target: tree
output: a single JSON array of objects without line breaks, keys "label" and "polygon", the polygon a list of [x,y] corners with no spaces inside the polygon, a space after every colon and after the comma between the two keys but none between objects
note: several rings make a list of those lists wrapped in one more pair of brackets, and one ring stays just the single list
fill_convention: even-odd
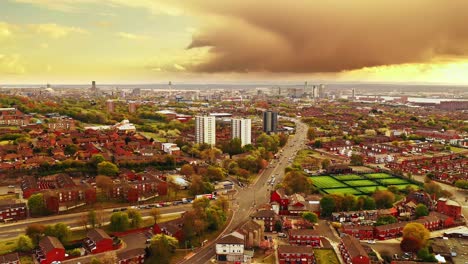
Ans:
[{"label": "tree", "polygon": [[376,204],[376,207],[380,209],[383,208],[391,208],[395,199],[395,195],[391,192],[386,190],[382,190],[380,191],[376,191],[373,196],[374,199]]},{"label": "tree", "polygon": [[264,133],[262,133],[257,139],[256,143],[257,147],[262,147],[266,149],[268,151],[275,153],[278,151],[278,143],[280,143],[276,141],[274,137],[271,136]]},{"label": "tree", "polygon": [[307,138],[310,140],[314,140],[316,136],[315,129],[316,128],[309,127],[307,133]]},{"label": "tree", "polygon": [[352,154],[350,160],[351,158],[350,164],[354,166],[362,166],[364,164],[364,160],[362,156],[358,154]]},{"label": "tree", "polygon": [[414,223],[410,223],[406,224],[402,231],[403,235],[403,239],[411,239],[415,240],[419,248],[417,250],[421,248],[426,246],[427,242],[430,237],[430,233],[428,229],[425,228],[422,224],[412,222]]},{"label": "tree", "polygon": [[151,240],[151,244],[150,248],[151,252],[155,257],[155,259],[158,259],[158,263],[163,264],[169,264],[172,256],[173,255],[178,244],[178,242],[176,238],[162,234],[158,234],[158,235],[153,236]]},{"label": "tree", "polygon": [[209,193],[213,192],[214,188],[209,182],[207,182],[203,181],[202,177],[198,175],[193,175],[191,180],[191,184],[189,188],[190,193],[193,195],[195,195]]},{"label": "tree", "polygon": [[286,174],[282,184],[287,194],[301,193],[310,194],[312,189],[312,184],[309,180],[309,178],[300,171],[291,171],[287,173]]},{"label": "tree", "polygon": [[93,154],[90,160],[90,163],[97,169],[98,164],[106,160],[104,158],[103,156],[99,154],[95,154],[94,156]]},{"label": "tree", "polygon": [[345,194],[343,195],[342,206],[342,210],[346,211],[350,211],[354,209],[356,207],[357,201],[356,196],[355,196],[352,194]]},{"label": "tree", "polygon": [[335,198],[334,200],[332,196],[326,195],[320,201],[321,211],[321,215],[328,217],[334,212],[336,204],[335,203]]},{"label": "tree", "polygon": [[376,209],[376,205],[375,200],[371,197],[365,197],[363,208],[365,210],[374,210]]},{"label": "tree", "polygon": [[204,197],[196,199],[195,199],[192,204],[192,208],[197,212],[201,212],[206,210],[209,206],[210,205],[210,201],[208,198]]},{"label": "tree", "polygon": [[116,212],[112,214],[110,219],[110,223],[109,227],[111,231],[120,232],[125,231],[129,228],[130,224],[129,218],[127,213],[121,212]]},{"label": "tree", "polygon": [[27,252],[31,251],[34,247],[33,243],[30,237],[26,235],[20,235],[17,241],[17,250],[23,252]]},{"label": "tree", "polygon": [[318,218],[317,214],[316,214],[312,212],[305,212],[302,214],[302,218],[307,221],[311,223],[317,223],[318,219]]},{"label": "tree", "polygon": [[383,216],[379,216],[377,220],[375,225],[377,226],[389,224],[396,223],[397,221],[397,220],[394,216],[390,215],[381,215]]},{"label": "tree", "polygon": [[152,208],[149,213],[151,217],[152,215],[154,222],[154,224],[155,222],[156,224],[161,216],[161,211],[157,208]]},{"label": "tree", "polygon": [[415,209],[415,214],[417,218],[424,216],[425,216],[429,215],[429,211],[426,205],[420,203],[420,204],[417,205]]},{"label": "tree", "polygon": [[127,214],[130,221],[130,227],[133,228],[139,228],[142,223],[143,220],[140,212],[134,209],[129,209],[131,210],[128,210]]},{"label": "tree", "polygon": [[39,193],[38,194],[34,194],[29,197],[28,202],[28,207],[32,216],[41,216],[47,214],[48,211],[47,211],[44,199],[43,194]]},{"label": "tree", "polygon": [[203,150],[200,154],[202,159],[206,160],[209,164],[214,164],[217,158],[218,158],[221,156],[222,152],[220,149],[214,147]]},{"label": "tree", "polygon": [[114,176],[118,174],[119,170],[119,169],[114,163],[106,161],[103,161],[97,165],[98,174],[100,174],[110,176]]},{"label": "tree", "polygon": [[222,211],[226,213],[228,211],[229,207],[229,202],[226,197],[222,196],[221,196],[215,201],[215,205],[220,208],[222,209]]},{"label": "tree", "polygon": [[321,163],[322,169],[326,170],[330,166],[331,162],[329,159],[323,159]]},{"label": "tree", "polygon": [[188,164],[184,164],[181,168],[180,172],[183,176],[184,175],[188,177],[191,176],[195,174],[195,171],[192,165]]},{"label": "tree", "polygon": [[231,159],[233,155],[235,155],[243,153],[241,138],[234,138],[229,141],[222,144],[222,149],[224,153],[228,153],[230,156]]},{"label": "tree", "polygon": [[455,183],[455,186],[462,189],[468,189],[468,180],[467,180],[459,179],[461,180],[457,180]]},{"label": "tree", "polygon": [[276,220],[278,221],[275,221],[274,228],[275,231],[280,232],[282,231],[283,226],[280,220]]},{"label": "tree", "polygon": [[422,248],[417,252],[417,254],[418,258],[425,262],[437,262],[437,260],[434,255],[430,253],[428,248],[426,247]]},{"label": "tree", "polygon": [[96,228],[97,226],[98,221],[97,218],[96,212],[93,210],[92,210],[88,212],[87,218],[88,222],[91,226],[92,228]]},{"label": "tree", "polygon": [[102,264],[97,258],[93,257],[90,263],[93,264]]},{"label": "tree", "polygon": [[45,226],[41,224],[33,223],[27,227],[25,232],[28,237],[30,237],[34,245],[38,245],[40,240],[42,237],[45,231]]},{"label": "tree", "polygon": [[213,166],[209,166],[207,169],[207,171],[206,175],[210,181],[219,181],[224,180],[224,172],[222,168]]},{"label": "tree", "polygon": [[46,226],[44,233],[47,236],[53,236],[57,238],[60,242],[64,243],[68,241],[71,236],[71,231],[68,225],[67,225],[63,223],[58,223],[54,225],[50,225]]}]

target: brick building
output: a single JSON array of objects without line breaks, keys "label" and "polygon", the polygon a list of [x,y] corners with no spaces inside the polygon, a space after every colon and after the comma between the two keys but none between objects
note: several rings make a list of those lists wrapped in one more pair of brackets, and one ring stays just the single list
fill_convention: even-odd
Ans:
[{"label": "brick building", "polygon": [[8,200],[0,202],[0,221],[1,221],[5,222],[11,220],[16,221],[21,220],[27,218],[28,214],[26,204],[24,203],[15,203],[15,202],[11,200]]},{"label": "brick building", "polygon": [[289,232],[289,243],[292,245],[305,245],[315,247],[320,247],[321,243],[321,237],[318,231],[313,229],[290,229]]},{"label": "brick building", "polygon": [[280,264],[292,264],[290,263],[299,264],[311,264],[315,263],[315,258],[313,248],[308,246],[285,245],[278,245],[277,251],[278,253],[278,260]]},{"label": "brick building", "polygon": [[339,245],[339,249],[343,260],[345,264],[370,264],[370,260],[368,255],[360,243],[356,238],[346,235],[341,238],[341,241]]},{"label": "brick building", "polygon": [[445,198],[440,198],[437,202],[437,207],[436,205],[437,212],[453,217],[455,219],[459,219],[461,216],[461,205],[458,203],[452,200]]}]

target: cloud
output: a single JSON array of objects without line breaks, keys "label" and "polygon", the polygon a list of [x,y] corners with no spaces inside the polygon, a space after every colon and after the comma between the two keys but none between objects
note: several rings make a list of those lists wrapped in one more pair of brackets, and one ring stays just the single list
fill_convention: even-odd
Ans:
[{"label": "cloud", "polygon": [[35,33],[42,35],[46,35],[52,38],[60,38],[65,37],[73,33],[84,34],[88,33],[87,31],[81,28],[77,27],[72,27],[64,26],[52,23],[47,23],[45,24],[28,24],[27,27],[29,29]]},{"label": "cloud", "polygon": [[27,71],[20,59],[21,56],[17,54],[10,55],[0,54],[0,75],[3,74],[23,74]]},{"label": "cloud", "polygon": [[14,33],[17,29],[18,27],[15,25],[0,21],[0,40],[12,37]]},{"label": "cloud", "polygon": [[142,40],[149,39],[150,37],[150,36],[138,34],[134,34],[126,32],[120,32],[116,33],[116,35],[122,38],[132,40]]},{"label": "cloud", "polygon": [[293,2],[283,1],[259,0],[247,3],[240,1],[230,1],[195,0],[180,2],[179,6],[199,17],[205,24],[194,35],[188,49],[209,48],[207,60],[188,68],[196,72],[267,72],[282,73],[287,72],[298,73],[339,72],[383,65],[395,65],[409,63],[425,63],[442,56],[457,57],[468,55],[468,27],[466,27],[466,10],[468,10],[468,1],[464,0],[442,1],[438,0],[400,0],[386,1],[364,0],[349,1],[335,0],[320,1],[298,0]]}]

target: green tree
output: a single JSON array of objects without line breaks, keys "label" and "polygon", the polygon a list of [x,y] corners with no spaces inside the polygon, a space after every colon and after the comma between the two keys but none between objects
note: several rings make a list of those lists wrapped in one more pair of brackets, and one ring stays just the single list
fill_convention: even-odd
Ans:
[{"label": "green tree", "polygon": [[235,155],[243,153],[243,151],[241,139],[237,138],[233,138],[233,139],[229,141],[222,144],[222,149],[224,153],[228,153],[230,156],[231,159],[233,155]]},{"label": "green tree", "polygon": [[418,258],[425,262],[437,262],[437,260],[434,255],[430,253],[428,248],[426,247],[422,248],[417,252],[417,254]]},{"label": "green tree", "polygon": [[178,240],[176,238],[162,234],[159,234],[152,237],[151,242],[150,250],[154,256],[154,259],[157,259],[159,264],[169,264],[172,257],[178,244]]},{"label": "green tree", "polygon": [[98,174],[110,176],[114,176],[118,174],[119,170],[119,169],[116,165],[111,162],[105,161],[103,161],[97,165]]},{"label": "green tree", "polygon": [[92,211],[89,211],[87,215],[87,220],[89,221],[87,221],[91,226],[92,228],[96,228],[97,226],[97,216],[95,211],[94,210],[90,210]]},{"label": "green tree", "polygon": [[77,152],[78,148],[79,147],[74,144],[69,144],[71,145],[67,145],[64,149],[64,153],[65,155],[69,155],[71,156],[73,155]]},{"label": "green tree", "polygon": [[195,195],[209,193],[213,192],[214,188],[209,182],[207,182],[203,181],[202,177],[198,175],[193,175],[191,180],[191,184],[189,188],[190,193],[193,195]]},{"label": "green tree", "polygon": [[317,223],[318,219],[318,218],[317,214],[316,214],[312,212],[305,212],[302,214],[302,218],[307,221],[311,223]]},{"label": "green tree", "polygon": [[384,216],[379,216],[375,225],[377,226],[390,224],[398,222],[397,221],[397,220],[394,216],[390,215],[382,215]]},{"label": "green tree", "polygon": [[143,221],[141,214],[139,211],[133,209],[129,209],[131,210],[128,210],[127,214],[130,221],[130,227],[133,228],[139,228],[141,225]]},{"label": "green tree", "polygon": [[94,257],[93,257],[91,261],[91,264],[102,264],[100,260]]},{"label": "green tree", "polygon": [[192,165],[188,164],[184,164],[181,168],[180,172],[181,174],[186,176],[189,177],[195,174],[195,171]]},{"label": "green tree", "polygon": [[20,235],[17,241],[17,250],[23,252],[27,252],[31,251],[34,247],[33,243],[30,237],[26,235]]},{"label": "green tree", "polygon": [[161,211],[157,208],[153,208],[151,209],[149,214],[153,217],[154,223],[157,223],[159,219],[161,216]]},{"label": "green tree", "polygon": [[65,243],[70,239],[71,235],[71,231],[68,225],[67,225],[63,223],[58,223],[54,225],[50,225],[46,226],[44,233],[47,236],[53,236],[57,238],[60,242]]},{"label": "green tree", "polygon": [[41,224],[34,223],[29,225],[28,225],[25,232],[28,237],[30,237],[34,245],[38,245],[40,240],[44,234],[46,226],[45,228],[45,226]]},{"label": "green tree", "polygon": [[263,133],[257,138],[256,145],[258,147],[262,147],[266,149],[268,151],[275,153],[279,150],[278,149],[279,142],[273,137],[264,133]]},{"label": "green tree", "polygon": [[350,160],[351,158],[350,164],[354,166],[362,166],[364,164],[364,160],[362,156],[358,154],[352,154]]},{"label": "green tree", "polygon": [[321,215],[325,217],[329,217],[334,211],[336,206],[335,201],[335,199],[329,195],[325,195],[320,201],[321,211]]},{"label": "green tree", "polygon": [[48,209],[47,211],[44,199],[43,194],[39,193],[38,194],[34,194],[29,197],[28,202],[28,207],[32,216],[40,216],[45,215],[48,213]]},{"label": "green tree", "polygon": [[120,232],[125,231],[129,228],[130,224],[130,221],[127,213],[121,212],[116,212],[112,214],[110,219],[110,223],[109,227],[111,231]]},{"label": "green tree", "polygon": [[462,189],[468,189],[468,180],[467,180],[459,179],[461,180],[457,180],[455,183],[455,186]]},{"label": "green tree", "polygon": [[424,216],[425,216],[429,215],[429,211],[426,205],[420,203],[420,204],[417,205],[415,209],[415,214],[417,218]]}]

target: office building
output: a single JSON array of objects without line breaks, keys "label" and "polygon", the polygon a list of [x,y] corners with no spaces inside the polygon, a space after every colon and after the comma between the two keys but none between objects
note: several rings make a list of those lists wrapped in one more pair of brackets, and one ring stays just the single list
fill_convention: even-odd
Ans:
[{"label": "office building", "polygon": [[195,130],[195,135],[196,143],[200,143],[198,144],[204,143],[212,145],[215,145],[216,139],[216,126],[215,117],[213,116],[196,116],[195,119],[195,126],[196,126]]},{"label": "office building", "polygon": [[106,106],[107,112],[112,113],[115,111],[115,105],[113,100],[107,100],[106,102]]},{"label": "office building", "polygon": [[265,111],[263,114],[263,131],[266,133],[276,132],[277,130],[277,112],[269,111]]},{"label": "office building", "polygon": [[237,138],[241,139],[241,145],[244,146],[250,144],[251,144],[251,120],[249,119],[241,119],[235,118],[231,120],[231,133],[232,139]]}]

